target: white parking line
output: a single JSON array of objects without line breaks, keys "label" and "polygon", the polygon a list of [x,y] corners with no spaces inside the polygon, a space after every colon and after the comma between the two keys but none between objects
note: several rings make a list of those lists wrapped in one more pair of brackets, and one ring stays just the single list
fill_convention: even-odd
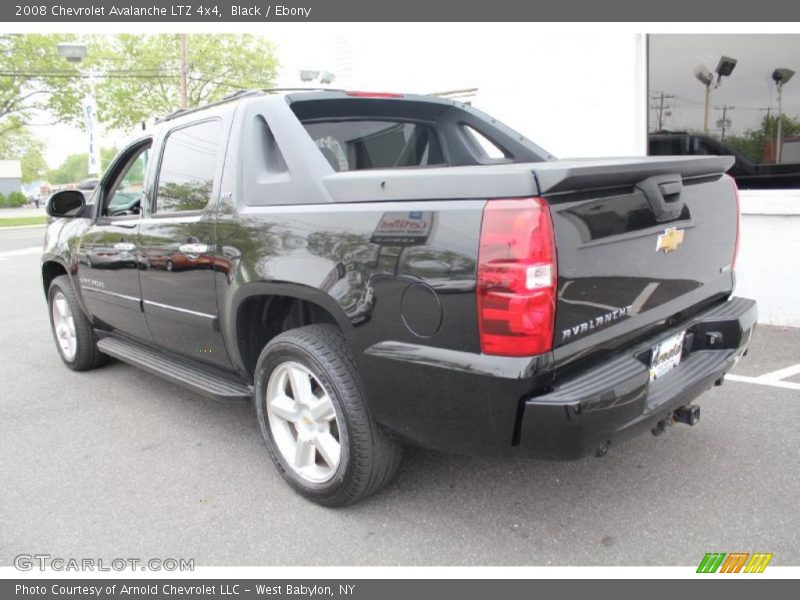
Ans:
[{"label": "white parking line", "polygon": [[[778,379],[769,377],[781,371],[778,371],[757,377],[751,377],[733,374],[729,374],[725,376],[725,381],[730,381],[754,384],[786,389],[796,390],[800,390],[800,383],[789,382]],[[788,376],[800,371],[792,371]],[[790,368],[782,370],[788,372]]]},{"label": "white parking line", "polygon": [[800,373],[800,364],[796,364],[782,369],[767,373],[758,377],[759,380],[766,381],[777,381],[789,378]]}]

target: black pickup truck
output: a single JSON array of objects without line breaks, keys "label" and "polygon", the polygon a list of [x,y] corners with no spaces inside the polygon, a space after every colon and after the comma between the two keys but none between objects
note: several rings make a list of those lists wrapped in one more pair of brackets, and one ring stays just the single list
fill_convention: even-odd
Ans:
[{"label": "black pickup truck", "polygon": [[800,163],[790,163],[775,164],[767,163],[757,163],[735,148],[708,135],[696,133],[665,131],[657,131],[648,135],[649,155],[682,155],[691,156],[724,155],[733,157],[734,163],[727,173],[733,177],[739,189],[792,189],[800,187]]},{"label": "black pickup truck", "polygon": [[727,157],[671,157],[559,161],[517,133],[468,105],[434,97],[340,91],[268,92],[252,91],[200,109],[173,114],[133,141],[112,163],[87,202],[79,191],[53,194],[41,270],[56,344],[64,363],[73,370],[91,370],[113,357],[211,397],[228,401],[253,401],[268,451],[283,477],[304,496],[329,507],[350,504],[385,486],[397,469],[403,443],[459,453],[487,453],[567,459],[606,453],[611,442],[640,431],[660,432],[673,422],[696,423],[700,410],[691,401],[722,378],[745,351],[756,322],[756,303],[732,296],[738,237],[738,198]]}]

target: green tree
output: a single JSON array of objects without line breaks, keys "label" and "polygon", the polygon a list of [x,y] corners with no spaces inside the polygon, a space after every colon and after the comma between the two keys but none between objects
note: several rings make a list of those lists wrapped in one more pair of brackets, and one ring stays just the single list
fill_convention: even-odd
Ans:
[{"label": "green tree", "polygon": [[[105,126],[115,129],[136,128],[140,123],[171,112],[180,106],[180,35],[143,35],[121,34],[112,36],[96,36],[89,38],[89,55],[86,68],[94,68],[103,75],[95,85],[99,118]],[[241,89],[264,88],[273,85],[278,64],[272,44],[261,36],[224,34],[212,35],[187,35],[188,57],[188,107],[194,107],[220,99],[224,96]]]},{"label": "green tree", "polygon": [[88,177],[88,153],[82,153],[80,154],[74,154],[67,156],[59,167],[49,172],[47,178],[50,183],[57,184],[63,184],[77,182]]},{"label": "green tree", "polygon": [[[170,112],[180,106],[180,35],[141,35],[132,34],[84,36],[88,49],[87,58],[78,65],[69,63],[58,54],[57,43],[75,40],[72,35],[0,34],[0,137],[34,122],[49,119],[77,125],[82,122],[81,101],[93,84],[96,94],[101,124],[113,130],[137,127],[141,122]],[[240,89],[269,87],[273,84],[278,63],[271,43],[261,36],[224,34],[214,35],[186,35],[188,44],[188,106],[193,107],[217,100]]]},{"label": "green tree", "polygon": [[[725,143],[740,151],[756,163],[764,162],[765,151],[769,143],[774,143],[777,137],[778,121],[777,116],[763,116],[760,128],[747,130],[743,135],[726,137]],[[794,118],[787,115],[782,115],[781,120],[783,137],[800,136],[800,117]]]},{"label": "green tree", "polygon": [[22,183],[28,183],[40,179],[47,173],[47,165],[44,155],[44,143],[30,132],[27,128],[23,127],[7,133],[0,137],[0,158],[21,160],[22,176]]},{"label": "green tree", "polygon": [[80,75],[75,66],[60,57],[57,50],[57,44],[62,41],[68,41],[72,36],[32,34],[1,34],[0,39],[0,138],[22,128],[36,120],[41,120],[44,112],[62,121],[76,123],[80,115],[80,98],[86,93]]},{"label": "green tree", "polygon": [[[47,178],[50,183],[55,184],[77,183],[84,179],[88,178],[88,153],[80,153],[67,156],[58,168],[50,170],[47,174]],[[104,169],[111,161],[118,152],[116,148],[103,148],[101,151],[101,165]]]}]

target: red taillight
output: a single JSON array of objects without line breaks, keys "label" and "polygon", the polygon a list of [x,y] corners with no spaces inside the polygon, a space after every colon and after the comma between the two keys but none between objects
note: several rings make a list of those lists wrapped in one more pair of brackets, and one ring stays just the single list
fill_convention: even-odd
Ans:
[{"label": "red taillight", "polygon": [[380,92],[351,91],[346,91],[346,95],[351,97],[370,98],[402,98],[403,94]]},{"label": "red taillight", "polygon": [[733,257],[731,264],[731,270],[734,270],[739,252],[740,240],[741,217],[740,200],[738,187],[734,179],[730,176],[730,181],[734,191],[736,206],[736,228],[735,245]]},{"label": "red taillight", "polygon": [[547,204],[540,198],[491,200],[485,205],[481,230],[477,282],[477,297],[479,328],[482,351],[488,355],[523,356],[538,354],[552,350],[555,309],[555,297],[557,270],[553,226]]}]

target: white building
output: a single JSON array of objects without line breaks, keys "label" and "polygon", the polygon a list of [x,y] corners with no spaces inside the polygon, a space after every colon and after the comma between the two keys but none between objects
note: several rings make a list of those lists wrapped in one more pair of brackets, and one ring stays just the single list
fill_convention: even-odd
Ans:
[{"label": "white building", "polygon": [[0,160],[0,192],[5,198],[10,193],[14,191],[21,191],[21,178],[22,174],[21,167],[21,162],[18,160]]}]

